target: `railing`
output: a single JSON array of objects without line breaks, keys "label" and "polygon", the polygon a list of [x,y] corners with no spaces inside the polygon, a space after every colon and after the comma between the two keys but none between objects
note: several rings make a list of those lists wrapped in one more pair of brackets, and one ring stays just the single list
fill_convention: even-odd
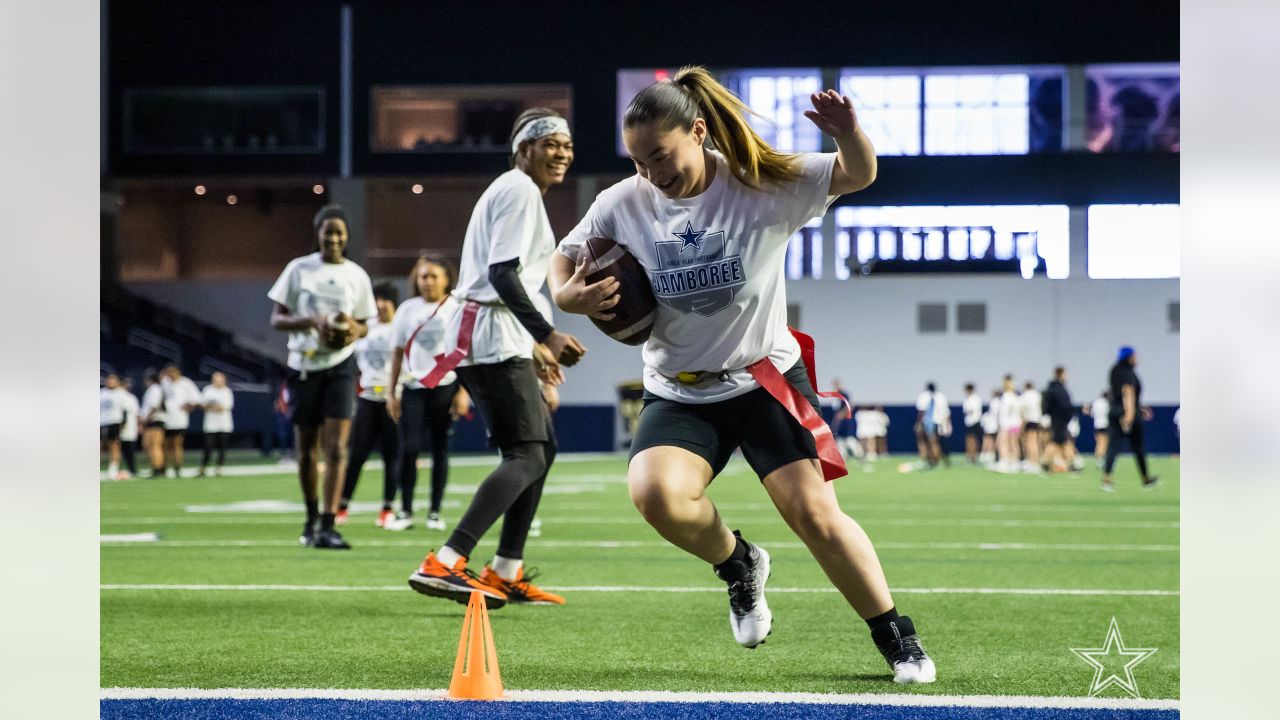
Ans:
[{"label": "railing", "polygon": [[182,353],[180,347],[175,343],[149,332],[134,327],[129,331],[126,341],[129,346],[136,347],[163,358],[180,366],[182,362]]},{"label": "railing", "polygon": [[208,356],[201,358],[198,367],[198,372],[202,378],[210,376],[215,372],[221,372],[226,375],[229,381],[238,381],[244,383],[251,383],[255,381],[253,374],[241,368]]}]

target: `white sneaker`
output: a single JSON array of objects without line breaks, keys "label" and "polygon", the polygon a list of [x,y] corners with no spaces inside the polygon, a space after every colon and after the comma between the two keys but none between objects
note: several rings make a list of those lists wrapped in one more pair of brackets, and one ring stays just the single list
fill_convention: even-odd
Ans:
[{"label": "white sneaker", "polygon": [[446,522],[436,513],[433,512],[428,514],[425,524],[426,530],[442,531],[446,530]]},{"label": "white sneaker", "polygon": [[174,468],[167,468],[165,472],[165,477],[170,479],[174,479],[178,478],[178,471]]},{"label": "white sneaker", "polygon": [[407,516],[403,514],[400,514],[385,523],[384,528],[393,531],[402,531],[407,530],[413,527],[414,521],[411,515]]},{"label": "white sneaker", "polygon": [[764,589],[770,574],[770,555],[762,548],[751,544],[750,556],[752,564],[742,579],[729,583],[728,590],[730,602],[729,620],[735,640],[745,648],[754,648],[764,643],[771,631],[772,615],[765,598]]},{"label": "white sneaker", "polygon": [[931,683],[936,681],[936,667],[921,645],[913,624],[909,616],[901,616],[897,619],[872,632],[873,640],[893,671],[895,684]]}]

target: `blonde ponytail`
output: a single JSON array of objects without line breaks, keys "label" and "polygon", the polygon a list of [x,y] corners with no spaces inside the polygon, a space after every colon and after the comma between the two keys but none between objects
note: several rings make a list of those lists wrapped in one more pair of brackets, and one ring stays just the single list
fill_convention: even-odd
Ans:
[{"label": "blonde ponytail", "polygon": [[685,66],[678,71],[673,80],[654,83],[634,97],[624,114],[624,127],[653,122],[663,133],[677,127],[690,130],[698,116],[706,122],[711,143],[724,155],[733,175],[747,186],[759,189],[763,182],[782,183],[799,179],[800,173],[795,155],[779,152],[773,148],[750,127],[746,114],[756,114],[736,96],[715,80],[705,68],[698,66]]}]

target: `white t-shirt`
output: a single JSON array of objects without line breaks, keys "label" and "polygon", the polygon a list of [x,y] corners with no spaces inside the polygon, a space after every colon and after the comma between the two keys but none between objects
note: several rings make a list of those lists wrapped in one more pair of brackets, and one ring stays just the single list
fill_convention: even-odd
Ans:
[{"label": "white t-shirt", "polygon": [[185,405],[199,405],[202,401],[202,396],[196,385],[188,377],[181,377],[175,381],[171,381],[167,378],[162,379],[160,384],[164,394],[164,421],[166,430],[186,430],[189,425],[189,411],[185,409]]},{"label": "white t-shirt", "polygon": [[877,437],[886,437],[888,429],[890,423],[888,414],[883,411],[876,411],[875,414],[877,421],[876,427]]},{"label": "white t-shirt", "polygon": [[983,415],[983,403],[981,397],[975,393],[970,393],[965,398],[962,405],[965,427],[971,427],[980,423]]},{"label": "white t-shirt", "polygon": [[997,433],[999,429],[999,412],[1000,398],[993,398],[990,403],[987,410],[981,416],[982,429],[984,434],[993,435]]},{"label": "white t-shirt", "polygon": [[[476,316],[469,355],[460,365],[495,364],[516,357],[531,358],[533,343],[529,334],[511,311],[499,303],[499,295],[488,279],[489,266],[519,258],[518,277],[529,297],[539,293],[546,281],[549,260],[556,244],[539,188],[523,170],[512,169],[497,178],[485,191],[473,210],[465,236],[458,282],[454,292],[460,299],[483,303]],[[446,352],[454,349],[463,313],[457,313],[449,319],[446,334]]]},{"label": "white t-shirt", "polygon": [[[835,196],[827,196],[836,154],[805,153],[798,156],[802,177],[794,182],[755,191],[731,176],[727,163],[719,153],[712,153],[717,168],[710,186],[696,198],[668,199],[651,183],[636,174],[600,193],[582,221],[562,242],[559,251],[575,261],[581,245],[590,237],[608,237],[625,247],[647,271],[658,306],[653,332],[643,348],[645,389],[662,398],[689,403],[707,403],[728,399],[759,387],[745,367],[767,356],[780,372],[788,371],[799,359],[799,346],[787,329],[784,260],[788,239],[811,218],[823,215]],[[679,372],[713,372],[701,385],[683,385],[673,379]],[[727,381],[716,377],[720,371],[727,371]]]},{"label": "white t-shirt", "polygon": [[1015,391],[1010,390],[1004,392],[1000,398],[998,410],[999,425],[1000,429],[1020,429],[1023,423],[1021,410],[1022,406],[1019,396]]},{"label": "white t-shirt", "polygon": [[163,423],[165,419],[164,404],[165,397],[161,382],[156,382],[149,386],[144,392],[140,413],[145,423],[158,422]]},{"label": "white t-shirt", "polygon": [[[268,293],[270,299],[288,308],[291,313],[305,315],[327,314],[340,311],[357,320],[365,320],[376,315],[376,306],[369,277],[363,268],[351,260],[335,263],[325,263],[320,252],[293,259],[286,267]],[[321,342],[318,330],[313,327],[305,330],[289,331],[287,367],[296,370],[324,370],[338,365],[354,353],[354,344],[334,351]]]},{"label": "white t-shirt", "polygon": [[1042,394],[1033,388],[1022,391],[1020,398],[1024,423],[1039,423],[1043,414],[1042,405]]},{"label": "white t-shirt", "polygon": [[876,431],[876,427],[878,423],[877,412],[865,409],[859,409],[854,414],[854,420],[856,428],[856,436],[860,439],[867,439],[877,437]]},{"label": "white t-shirt", "polygon": [[202,389],[201,402],[206,405],[215,403],[223,409],[217,412],[205,406],[203,413],[203,433],[215,433],[222,432],[229,433],[233,431],[232,409],[234,405],[234,398],[232,390],[228,387],[217,388],[211,384]]},{"label": "white t-shirt", "polygon": [[935,391],[931,393],[926,390],[919,395],[916,402],[916,409],[921,412],[925,412],[929,409],[930,397],[932,395],[934,404],[932,421],[936,424],[940,426],[950,421],[950,409],[946,398],[943,393]]},{"label": "white t-shirt", "polygon": [[139,403],[137,397],[130,391],[122,387],[116,388],[117,402],[122,416],[120,434],[120,441],[125,442],[135,442],[138,437],[138,423]]},{"label": "white t-shirt", "polygon": [[1109,425],[1109,418],[1110,404],[1108,399],[1104,397],[1099,397],[1092,402],[1090,410],[1094,423],[1094,428],[1099,431],[1108,429]]},{"label": "white t-shirt", "polygon": [[100,390],[100,427],[118,424],[123,421],[122,410],[117,392],[118,388],[112,389],[103,386]]},{"label": "white t-shirt", "polygon": [[377,402],[386,402],[390,376],[393,345],[394,320],[390,323],[383,323],[374,319],[369,321],[368,334],[354,343],[356,361],[360,373],[358,385],[358,397]]},{"label": "white t-shirt", "polygon": [[[445,330],[463,304],[454,295],[446,295],[440,302],[429,302],[420,296],[413,297],[401,303],[391,324],[392,347],[404,349],[412,335],[414,344],[410,353],[415,368],[426,368],[424,361],[444,352],[446,345]],[[402,360],[401,383],[405,388],[420,389],[424,386],[416,380],[412,380]],[[449,385],[456,381],[456,373],[450,370],[437,386]],[[414,334],[423,323],[427,323],[421,330]]]}]

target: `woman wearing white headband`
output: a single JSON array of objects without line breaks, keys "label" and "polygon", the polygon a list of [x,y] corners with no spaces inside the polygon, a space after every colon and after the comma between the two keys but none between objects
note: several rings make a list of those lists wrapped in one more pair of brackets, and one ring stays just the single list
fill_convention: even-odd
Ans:
[{"label": "woman wearing white headband", "polygon": [[[490,445],[501,449],[501,463],[479,486],[471,504],[439,553],[431,552],[408,580],[411,587],[424,594],[466,603],[472,592],[481,592],[492,609],[510,603],[563,605],[564,598],[533,586],[523,570],[523,550],[556,449],[555,433],[538,385],[539,377],[558,386],[564,379],[559,366],[575,364],[586,350],[574,337],[556,331],[529,298],[541,291],[556,244],[542,198],[549,188],[562,183],[573,158],[573,145],[567,121],[549,109],[535,107],[520,114],[512,133],[512,168],[490,184],[475,207],[466,234],[455,295],[463,304],[448,323],[444,352],[428,360],[429,369],[410,357],[411,372],[427,387],[433,387],[456,367],[456,374],[474,400],[488,428]],[[501,515],[505,517],[493,564],[478,576],[467,569],[468,555]]]}]

